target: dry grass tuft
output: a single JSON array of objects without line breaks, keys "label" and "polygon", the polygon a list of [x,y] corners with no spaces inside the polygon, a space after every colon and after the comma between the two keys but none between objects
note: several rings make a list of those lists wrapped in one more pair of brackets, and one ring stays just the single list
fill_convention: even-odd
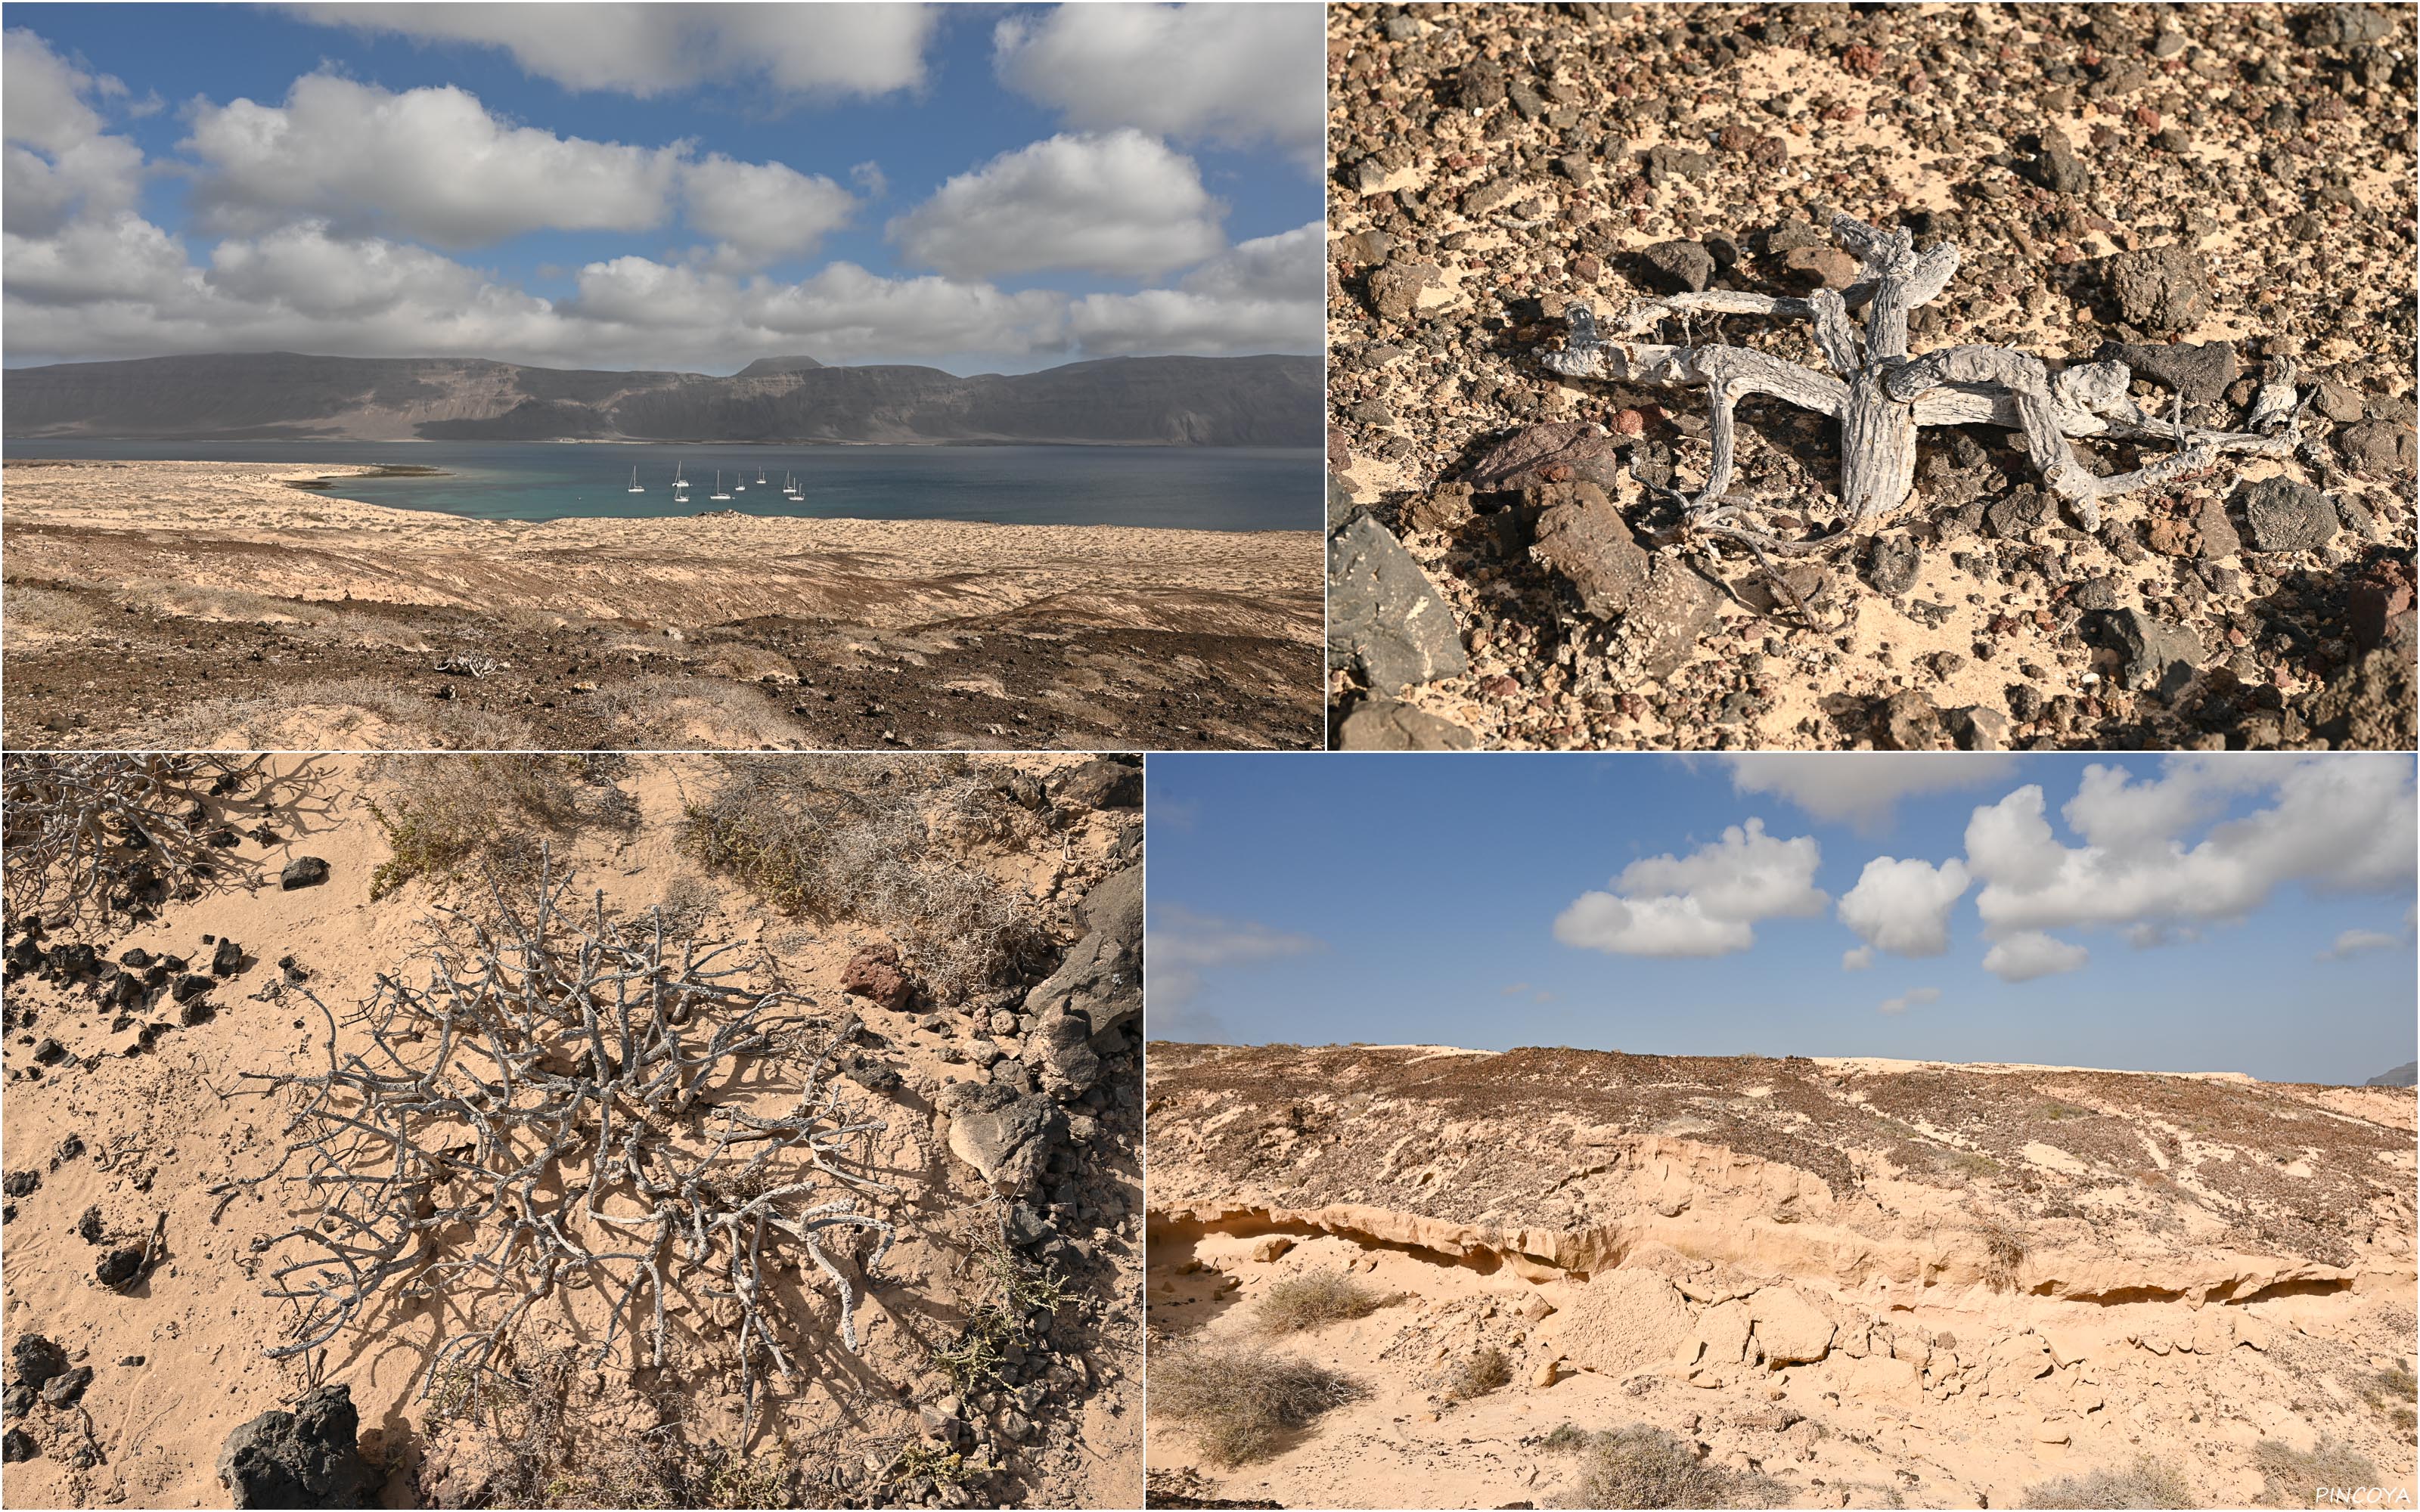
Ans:
[{"label": "dry grass tuft", "polygon": [[2381,1475],[2373,1461],[2340,1440],[2321,1439],[2307,1452],[2298,1451],[2280,1442],[2265,1439],[2254,1448],[2254,1461],[2264,1476],[2263,1503],[2291,1506],[2310,1506],[2320,1488],[2375,1487],[2381,1484]]},{"label": "dry grass tuft", "polygon": [[886,933],[944,1002],[1013,980],[1042,959],[1050,943],[1036,903],[973,866],[949,859],[969,839],[1009,839],[1035,822],[961,759],[830,756],[811,763],[739,756],[725,760],[721,779],[687,811],[683,841],[709,866],[732,875],[778,908],[825,920],[856,919]]},{"label": "dry grass tuft", "polygon": [[1256,1304],[1255,1315],[1260,1327],[1269,1334],[1297,1333],[1372,1314],[1384,1304],[1384,1296],[1364,1287],[1342,1271],[1318,1271],[1280,1279],[1270,1286]]},{"label": "dry grass tuft", "polygon": [[2398,1360],[2387,1367],[2359,1379],[2357,1385],[2365,1403],[2384,1414],[2395,1430],[2408,1442],[2415,1437],[2415,1427],[2420,1427],[2420,1401],[2415,1401],[2420,1390],[2411,1365]]},{"label": "dry grass tuft", "polygon": [[1280,1448],[1287,1434],[1308,1427],[1321,1413],[1360,1397],[1363,1389],[1348,1378],[1295,1356],[1200,1344],[1154,1347],[1148,1361],[1148,1412],[1189,1430],[1211,1463],[1229,1467],[1269,1457]]},{"label": "dry grass tuft", "polygon": [[1579,1480],[1561,1504],[1576,1508],[1704,1508],[1774,1505],[1782,1489],[1766,1477],[1742,1474],[1699,1458],[1695,1447],[1665,1430],[1636,1423],[1606,1433],[1559,1432],[1549,1438],[1547,1447],[1575,1449],[1580,1456]]},{"label": "dry grass tuft", "polygon": [[1481,1349],[1463,1362],[1449,1387],[1450,1394],[1457,1399],[1469,1400],[1485,1395],[1510,1383],[1512,1375],[1510,1360],[1500,1349],[1491,1346]]},{"label": "dry grass tuft", "polygon": [[2173,1462],[2143,1455],[2123,1469],[2101,1469],[2036,1485],[2026,1489],[2024,1505],[2030,1508],[2188,1508],[2197,1505],[2180,1468]]},{"label": "dry grass tuft", "polygon": [[2022,1233],[2014,1226],[1995,1214],[1980,1213],[1972,1216],[1968,1227],[1979,1242],[1984,1255],[1983,1275],[1988,1285],[2002,1290],[2013,1290],[2026,1254]]}]

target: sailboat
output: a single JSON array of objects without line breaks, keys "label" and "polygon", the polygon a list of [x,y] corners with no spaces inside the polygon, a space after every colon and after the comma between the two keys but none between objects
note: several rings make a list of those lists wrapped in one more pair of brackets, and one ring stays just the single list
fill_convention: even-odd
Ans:
[{"label": "sailboat", "polygon": [[742,478],[735,483],[734,486],[736,491],[746,491],[747,486],[743,473]]},{"label": "sailboat", "polygon": [[716,477],[716,491],[708,497],[713,501],[729,501],[732,496],[722,490],[719,469]]},{"label": "sailboat", "polygon": [[676,474],[673,485],[675,502],[688,502],[687,489],[688,486],[679,467],[676,463]]},{"label": "sailboat", "polygon": [[630,494],[642,494],[646,491],[639,482],[638,470],[634,465],[631,480],[631,484],[627,492]]},{"label": "sailboat", "polygon": [[802,492],[796,482],[794,473],[785,474],[783,492],[786,497],[795,501],[802,498]]},{"label": "sailboat", "polygon": [[759,473],[758,477],[755,481],[759,486],[764,486],[767,483],[763,469],[760,464]]}]

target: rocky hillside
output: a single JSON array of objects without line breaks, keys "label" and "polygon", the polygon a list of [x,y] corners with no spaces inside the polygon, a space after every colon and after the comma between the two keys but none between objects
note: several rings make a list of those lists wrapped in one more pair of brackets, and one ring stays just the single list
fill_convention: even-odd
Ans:
[{"label": "rocky hillside", "polygon": [[[1537,1453],[1559,1422],[1593,1434],[1642,1424],[1694,1445],[1706,1463],[1793,1504],[2011,1505],[2065,1477],[2127,1472],[2145,1455],[2206,1505],[2275,1495],[2307,1505],[2305,1478],[2361,1474],[2408,1486],[2412,1475],[2414,1104],[2411,1089],[2283,1086],[2236,1077],[1901,1062],[1645,1057],[1554,1049],[1487,1053],[1420,1047],[1259,1048],[1154,1045],[1148,1057],[1152,1323],[1166,1343],[1219,1342],[1287,1275],[1369,1273],[1386,1304],[1307,1337],[1303,1352],[1364,1391],[1273,1459],[1238,1470],[1219,1493],[1316,1505],[1331,1480],[1412,1470],[1399,1504],[1554,1504],[1576,1461]],[[1506,1389],[1457,1395],[1461,1364],[1493,1350],[1508,1362]],[[1155,1469],[1190,1471],[1181,1434],[1153,1436]]]},{"label": "rocky hillside", "polygon": [[1077,363],[1033,374],[960,378],[934,368],[902,365],[828,367],[803,356],[761,359],[731,378],[668,372],[566,371],[466,359],[357,359],[256,352],[14,368],[5,375],[7,435],[17,438],[545,440],[574,440],[753,442],[1000,442],[1302,447],[1320,444],[1321,364],[1314,357],[1140,358]]}]

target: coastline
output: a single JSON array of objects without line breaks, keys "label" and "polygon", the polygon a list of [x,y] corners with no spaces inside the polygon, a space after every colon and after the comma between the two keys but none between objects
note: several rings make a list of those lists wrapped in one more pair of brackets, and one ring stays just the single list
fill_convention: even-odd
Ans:
[{"label": "coastline", "polygon": [[1325,582],[1321,536],[1311,531],[1254,532],[743,515],[492,520],[363,501],[334,492],[369,465],[43,461],[0,465],[0,532],[7,544],[6,738],[16,747],[331,748],[1284,748],[1320,744]]}]

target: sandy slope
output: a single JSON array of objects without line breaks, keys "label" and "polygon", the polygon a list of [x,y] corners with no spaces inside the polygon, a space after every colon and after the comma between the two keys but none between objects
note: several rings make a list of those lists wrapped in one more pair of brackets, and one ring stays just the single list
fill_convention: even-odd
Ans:
[{"label": "sandy slope", "polygon": [[[1180,1423],[1155,1422],[1153,1471],[1203,1475],[1218,1495],[1304,1506],[1566,1505],[1577,1463],[1542,1443],[1560,1424],[1596,1432],[1643,1423],[1673,1433],[1734,1473],[1772,1476],[1785,1505],[2009,1506],[2042,1482],[2154,1456],[2177,1466],[2202,1505],[2247,1505],[2263,1491],[2260,1455],[2347,1444],[2390,1487],[2412,1487],[2412,1390],[2380,1383],[2412,1362],[2414,1105],[2408,1089],[2327,1088],[2059,1069],[1660,1057],[1538,1049],[1449,1061],[1402,1049],[1153,1045],[1150,1050],[1149,1296],[1155,1349],[1196,1337],[1295,1352],[1355,1378],[1368,1395],[1320,1418],[1264,1462],[1206,1465]],[[1257,1335],[1254,1305],[1280,1277],[1343,1271],[1388,1300],[1376,1313],[1276,1341]],[[1465,1401],[1450,1390],[1457,1367],[1488,1346],[1508,1355],[1511,1383]]]}]

